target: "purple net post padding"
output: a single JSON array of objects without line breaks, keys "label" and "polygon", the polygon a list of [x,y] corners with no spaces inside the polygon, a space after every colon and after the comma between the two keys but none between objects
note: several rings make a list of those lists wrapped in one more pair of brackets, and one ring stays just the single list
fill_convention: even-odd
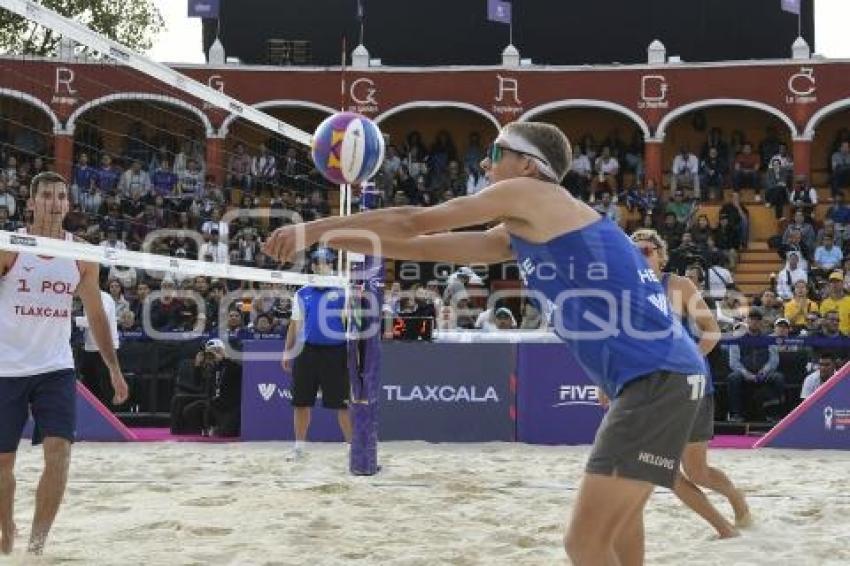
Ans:
[{"label": "purple net post padding", "polygon": [[377,459],[379,379],[381,354],[380,347],[380,301],[383,284],[383,261],[379,257],[367,256],[360,269],[354,271],[353,278],[359,294],[355,296],[355,310],[359,306],[358,326],[354,328],[354,334],[349,342],[349,372],[351,388],[350,414],[352,425],[352,441],[350,455],[350,472],[355,475],[375,475],[379,468]]}]

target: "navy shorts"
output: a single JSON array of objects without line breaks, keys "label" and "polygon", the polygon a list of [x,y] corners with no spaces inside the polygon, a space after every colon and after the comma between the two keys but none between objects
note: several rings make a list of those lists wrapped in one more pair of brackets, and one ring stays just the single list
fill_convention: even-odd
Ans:
[{"label": "navy shorts", "polygon": [[68,369],[25,377],[0,377],[0,453],[16,452],[31,411],[35,424],[32,437],[33,445],[38,444],[46,437],[60,437],[72,442],[75,440],[76,418],[76,376],[74,370]]}]

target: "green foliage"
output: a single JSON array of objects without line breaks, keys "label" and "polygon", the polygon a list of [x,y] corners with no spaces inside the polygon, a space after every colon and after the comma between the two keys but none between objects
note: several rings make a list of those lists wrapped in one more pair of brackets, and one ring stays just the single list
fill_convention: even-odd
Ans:
[{"label": "green foliage", "polygon": [[[146,51],[151,47],[153,39],[164,27],[164,21],[158,9],[151,0],[40,0],[43,5],[67,17],[82,23],[91,29],[137,51]],[[5,53],[44,56],[54,55],[58,50],[61,34],[20,17],[0,8],[0,51]]]}]

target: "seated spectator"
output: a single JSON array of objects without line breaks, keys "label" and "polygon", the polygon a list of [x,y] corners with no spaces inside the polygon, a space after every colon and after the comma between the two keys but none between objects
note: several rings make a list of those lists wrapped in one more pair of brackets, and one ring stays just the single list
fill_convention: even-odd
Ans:
[{"label": "seated spectator", "polygon": [[833,310],[821,314],[820,327],[818,332],[815,336],[832,339],[842,338],[844,335],[840,332],[839,325],[839,315],[837,311]]},{"label": "seated spectator", "polygon": [[[824,277],[835,269],[841,267],[843,256],[841,249],[834,245],[832,236],[826,235],[823,240],[823,244],[815,249],[814,260],[812,270],[818,276]],[[843,282],[843,274],[839,274]]]},{"label": "seated spectator", "polygon": [[153,190],[153,194],[166,198],[172,196],[179,180],[177,175],[171,170],[170,162],[166,159],[159,161],[159,165],[151,177],[151,182]]},{"label": "seated spectator", "polygon": [[727,258],[730,269],[734,270],[737,265],[738,259],[738,252],[740,248],[740,231],[730,223],[729,217],[722,214],[719,218],[719,223],[713,234],[714,241],[719,249],[722,250]]},{"label": "seated spectator", "polygon": [[475,328],[489,332],[508,329],[514,329],[518,326],[516,320],[508,307],[499,306],[498,302],[479,314],[475,322]]},{"label": "seated spectator", "polygon": [[616,158],[612,156],[610,148],[606,146],[603,148],[602,153],[596,160],[595,167],[596,174],[592,180],[590,202],[595,202],[595,196],[598,190],[605,189],[615,194],[619,186],[617,181],[620,170],[619,163]]},{"label": "seated spectator", "polygon": [[747,333],[739,342],[729,346],[729,364],[732,371],[728,377],[729,420],[733,422],[741,422],[745,421],[744,383],[750,383],[759,390],[766,389],[770,392],[768,396],[757,396],[762,398],[758,404],[763,408],[780,403],[784,392],[784,377],[778,372],[779,360],[778,347],[774,344],[766,347],[751,340],[765,335],[762,328],[762,313],[757,309],[752,309],[747,318]]},{"label": "seated spectator", "polygon": [[466,194],[467,184],[467,177],[463,175],[460,169],[460,164],[457,160],[449,161],[447,175],[445,179],[440,185],[443,190],[448,189],[456,196],[462,196]]},{"label": "seated spectator", "polygon": [[799,336],[807,336],[816,337],[820,335],[822,322],[822,318],[817,310],[813,310],[806,315],[806,326],[799,330]]},{"label": "seated spectator", "polygon": [[259,155],[253,159],[252,170],[252,175],[258,188],[269,188],[274,185],[277,177],[277,160],[265,144],[261,144],[259,150]]},{"label": "seated spectator", "polygon": [[710,147],[706,159],[701,163],[700,167],[701,185],[708,194],[708,197],[714,200],[719,200],[726,182],[726,176],[728,172],[727,160],[719,155],[718,147]]},{"label": "seated spectator", "polygon": [[230,157],[226,182],[228,187],[239,187],[246,191],[250,192],[253,186],[252,167],[253,161],[251,156],[246,152],[244,144],[240,143],[236,145],[234,154]]},{"label": "seated spectator", "polygon": [[[489,182],[484,172],[479,165],[477,165],[467,170],[466,191],[467,196],[476,194],[488,186]],[[443,198],[444,201],[451,200]]]},{"label": "seated spectator", "polygon": [[469,298],[469,290],[471,285],[482,285],[483,281],[470,267],[464,266],[448,277],[443,297],[443,303],[449,305],[454,305],[454,302],[460,298]]},{"label": "seated spectator", "polygon": [[733,275],[726,267],[725,262],[717,264],[711,265],[707,268],[708,288],[707,295],[715,299],[719,299],[724,297],[731,291],[735,292],[735,283]]},{"label": "seated spectator", "polygon": [[591,181],[593,174],[593,167],[589,159],[582,151],[582,145],[576,144],[573,149],[573,159],[569,170],[563,182],[564,186],[577,198],[587,201],[589,197],[589,190]]},{"label": "seated spectator", "polygon": [[791,208],[794,213],[798,210],[802,210],[806,218],[811,222],[813,211],[818,202],[817,190],[810,184],[805,175],[799,175],[795,177],[793,187],[789,193],[788,198]]},{"label": "seated spectator", "polygon": [[732,331],[736,325],[742,323],[746,315],[746,311],[745,307],[741,305],[740,294],[733,291],[727,291],[722,300],[718,301],[715,308],[715,317],[722,332],[726,333]]},{"label": "seated spectator", "polygon": [[139,325],[132,310],[129,309],[122,312],[122,313],[118,318],[118,326],[119,332],[123,334],[130,333],[135,333],[141,330]]},{"label": "seated spectator", "polygon": [[770,162],[766,177],[765,206],[774,208],[775,218],[778,220],[784,216],[784,208],[789,199],[789,192],[786,172],[782,166],[781,160],[774,159]]},{"label": "seated spectator", "polygon": [[74,205],[79,203],[81,193],[90,192],[93,188],[96,171],[89,163],[89,157],[87,153],[82,153],[78,156],[78,160],[73,169],[71,183],[71,192]]},{"label": "seated spectator", "polygon": [[119,239],[118,229],[117,225],[109,224],[105,230],[106,238],[100,242],[100,246],[106,248],[122,251],[127,250],[126,244],[123,240]]},{"label": "seated spectator", "polygon": [[848,225],[850,225],[850,206],[845,205],[845,199],[843,191],[839,191],[833,196],[834,200],[834,204],[827,209],[826,217],[834,221],[838,229],[843,230],[846,234]]},{"label": "seated spectator", "polygon": [[599,201],[592,207],[600,214],[618,225],[622,226],[622,220],[619,208],[612,200],[611,193],[607,191],[599,192]]},{"label": "seated spectator", "polygon": [[789,252],[796,252],[799,256],[800,261],[804,268],[808,271],[810,262],[812,261],[814,248],[810,247],[803,239],[803,232],[795,226],[791,230],[787,230],[781,243],[778,248],[778,254],[784,260]]},{"label": "seated spectator", "polygon": [[545,317],[538,307],[538,302],[533,299],[524,299],[521,314],[521,321],[520,328],[526,330],[534,330],[545,329],[547,326],[547,322]]},{"label": "seated spectator", "polygon": [[834,271],[829,276],[827,296],[822,300],[819,311],[823,317],[830,312],[835,312],[838,316],[840,333],[850,336],[850,296],[844,288],[844,275],[839,271]]},{"label": "seated spectator", "polygon": [[696,155],[691,152],[687,146],[682,146],[679,153],[675,157],[672,164],[670,182],[671,192],[675,194],[679,186],[691,188],[693,192],[693,199],[700,200],[700,188],[699,161]]},{"label": "seated spectator", "polygon": [[693,263],[704,264],[705,260],[703,255],[704,249],[693,243],[690,232],[685,232],[682,236],[680,245],[670,251],[668,262],[665,269],[670,272],[680,274],[684,273],[685,269]]},{"label": "seated spectator", "polygon": [[720,207],[719,216],[727,216],[731,225],[739,231],[741,247],[747,248],[749,240],[749,213],[747,209],[740,201],[740,193],[736,191],[731,191],[724,194],[724,199],[729,199]]},{"label": "seated spectator", "polygon": [[761,196],[759,192],[760,185],[759,180],[760,158],[757,154],[753,153],[751,144],[747,142],[743,144],[742,152],[735,159],[734,165],[733,184],[736,192],[745,187],[750,187],[756,190],[755,198],[756,202],[761,202]]},{"label": "seated spectator", "polygon": [[831,184],[832,198],[834,199],[841,188],[850,184],[850,142],[843,141],[838,151],[834,152],[831,158]]},{"label": "seated spectator", "polygon": [[136,160],[132,162],[131,168],[125,171],[121,176],[118,186],[118,192],[122,197],[127,198],[136,193],[143,196],[148,194],[151,189],[151,181],[148,173],[142,170],[142,165],[141,161]]},{"label": "seated spectator", "polygon": [[783,242],[786,244],[790,235],[793,231],[800,231],[802,241],[808,250],[814,250],[816,239],[816,233],[811,223],[806,217],[802,210],[796,210],[793,217],[793,221],[786,229],[783,235]]},{"label": "seated spectator", "polygon": [[10,155],[7,159],[6,166],[2,172],[2,176],[6,181],[10,189],[18,188],[21,184],[18,178],[17,179],[18,166],[16,157]]},{"label": "seated spectator", "polygon": [[708,218],[705,214],[702,214],[697,217],[694,225],[690,228],[689,232],[694,243],[699,246],[705,246],[712,234],[712,230]]},{"label": "seated spectator", "polygon": [[665,212],[669,213],[673,213],[676,218],[677,222],[685,226],[689,225],[692,216],[696,209],[693,201],[685,200],[685,196],[682,190],[680,189],[672,192],[673,199],[666,204]]},{"label": "seated spectator", "polygon": [[187,211],[194,201],[202,198],[205,185],[205,173],[198,162],[193,158],[188,158],[186,169],[180,174],[176,192],[181,198],[179,209],[182,211]]},{"label": "seated spectator", "polygon": [[763,324],[767,327],[774,327],[775,323],[780,319],[784,320],[786,325],[790,328],[790,322],[784,318],[784,305],[783,301],[779,299],[774,291],[770,290],[765,290],[760,297],[760,306],[763,316]]},{"label": "seated spectator", "polygon": [[107,280],[115,280],[119,282],[123,289],[135,289],[138,279],[138,273],[135,268],[118,265],[112,265],[108,271]]},{"label": "seated spectator", "polygon": [[159,332],[172,332],[182,330],[183,319],[182,317],[183,305],[181,301],[175,297],[176,286],[174,280],[170,279],[163,279],[160,284],[161,292],[160,296],[152,302],[150,309],[150,327]]},{"label": "seated spectator", "polygon": [[655,181],[649,178],[643,185],[639,185],[635,188],[628,191],[626,195],[626,207],[630,210],[637,210],[643,219],[654,214],[659,209],[660,200]]},{"label": "seated spectator", "polygon": [[0,207],[6,208],[7,215],[7,219],[16,217],[17,207],[16,197],[9,191],[6,181],[0,177]]},{"label": "seated spectator", "polygon": [[7,208],[3,206],[0,206],[0,230],[3,230],[12,232],[18,230],[21,226],[21,224],[17,222],[10,219],[10,216]]},{"label": "seated spectator", "polygon": [[818,313],[818,304],[814,301],[808,298],[809,290],[807,280],[798,280],[794,282],[792,298],[785,302],[784,315],[790,322],[793,327],[802,328],[807,326],[807,317],[809,313]]},{"label": "seated spectator", "polygon": [[107,284],[107,291],[109,295],[113,300],[115,305],[115,312],[117,317],[121,316],[123,312],[130,311],[130,305],[124,295],[124,286],[116,279],[110,279]]},{"label": "seated spectator", "polygon": [[219,240],[219,231],[213,228],[210,233],[210,238],[208,242],[204,243],[198,253],[200,260],[223,264],[229,263],[230,258],[229,253],[228,246]]},{"label": "seated spectator", "polygon": [[101,166],[96,172],[94,179],[95,186],[100,189],[103,193],[108,195],[116,192],[121,173],[113,166],[111,156],[104,154],[101,160]]},{"label": "seated spectator", "polygon": [[805,377],[800,395],[800,399],[804,400],[811,396],[819,387],[833,377],[837,370],[837,364],[835,358],[829,354],[822,354],[819,358],[818,365],[818,369],[814,372]]},{"label": "seated spectator", "polygon": [[[827,218],[823,221],[823,227],[817,232],[816,241],[816,246],[822,246],[824,237],[828,235],[833,238],[834,245],[843,249],[844,240],[843,233],[837,229],[835,222],[831,219]],[[844,253],[845,257],[848,254]]]},{"label": "seated spectator", "polygon": [[809,351],[802,339],[791,337],[791,327],[789,321],[782,317],[778,317],[772,326],[774,330],[773,335],[776,339],[776,345],[779,357],[778,372],[783,375],[786,385],[800,385],[806,372],[806,368],[809,360]]}]

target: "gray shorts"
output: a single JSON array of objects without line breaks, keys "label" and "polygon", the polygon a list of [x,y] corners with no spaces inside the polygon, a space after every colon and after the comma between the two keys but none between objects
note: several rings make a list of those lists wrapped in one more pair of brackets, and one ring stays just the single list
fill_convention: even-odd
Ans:
[{"label": "gray shorts", "polygon": [[702,400],[690,434],[689,443],[707,442],[714,438],[714,417],[715,403],[713,395],[706,395]]},{"label": "gray shorts", "polygon": [[701,403],[693,393],[694,389],[686,375],[664,371],[658,371],[629,383],[612,403],[599,428],[586,468],[586,473],[623,477],[672,488],[679,468],[682,454]]}]

